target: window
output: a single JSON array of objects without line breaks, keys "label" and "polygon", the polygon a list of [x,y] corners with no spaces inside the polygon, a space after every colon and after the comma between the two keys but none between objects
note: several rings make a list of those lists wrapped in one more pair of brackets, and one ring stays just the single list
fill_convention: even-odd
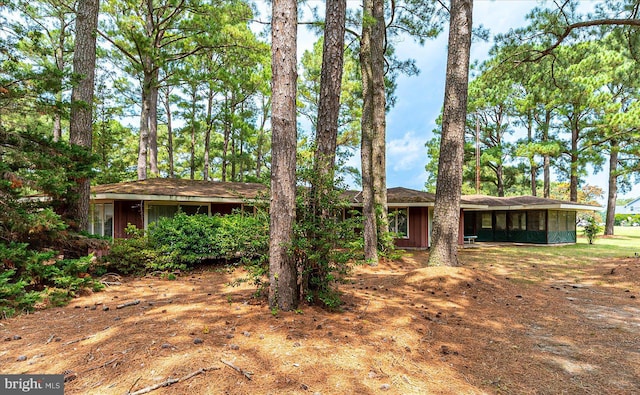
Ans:
[{"label": "window", "polygon": [[495,227],[496,230],[507,230],[507,213],[505,212],[496,212],[495,217],[496,222]]},{"label": "window", "polygon": [[113,217],[114,207],[113,203],[97,203],[90,205],[89,214],[88,232],[92,234],[107,237],[113,237]]},{"label": "window", "polygon": [[492,213],[490,212],[483,212],[482,215],[481,221],[481,225],[482,229],[492,229]]},{"label": "window", "polygon": [[389,210],[389,231],[396,234],[398,238],[409,238],[408,225],[408,208],[394,208]]},{"label": "window", "polygon": [[147,204],[147,225],[157,221],[161,218],[167,217],[168,218],[173,218],[178,211],[181,211],[188,215],[202,214],[209,215],[209,209],[208,205],[202,205],[194,204],[196,205],[183,204],[179,205],[175,204]]}]

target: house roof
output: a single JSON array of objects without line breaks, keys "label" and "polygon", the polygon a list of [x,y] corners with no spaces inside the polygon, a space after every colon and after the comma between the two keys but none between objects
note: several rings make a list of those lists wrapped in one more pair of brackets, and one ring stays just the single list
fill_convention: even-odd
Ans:
[{"label": "house roof", "polygon": [[[387,202],[390,207],[431,206],[431,207],[435,205],[435,194],[402,187],[396,187],[387,189]],[[479,204],[475,202],[466,200],[466,196],[462,196],[460,204],[462,209],[485,209],[487,208],[486,204]],[[359,191],[347,191],[350,196],[352,201],[357,204],[362,204],[362,193]]]},{"label": "house roof", "polygon": [[198,180],[154,178],[152,179],[101,185],[91,187],[92,198],[97,199],[148,200],[202,201],[213,202],[241,203],[247,200],[256,199],[261,193],[265,193],[267,189],[266,185],[255,183],[225,182],[214,182]]},{"label": "house roof", "polygon": [[[215,182],[196,180],[154,178],[145,180],[95,186],[91,188],[92,198],[98,200],[138,200],[240,203],[259,198],[261,194],[268,192],[267,186],[256,183],[222,182]],[[462,195],[460,206],[466,210],[508,210],[543,209],[596,210],[601,206],[576,203],[530,196],[498,197],[479,195]],[[435,194],[401,187],[387,189],[387,199],[389,207],[434,206],[435,202]],[[345,196],[353,203],[357,205],[362,204],[362,191],[344,191]]]},{"label": "house roof", "polygon": [[633,206],[634,206],[639,203],[640,203],[640,197],[629,202],[623,206],[623,207],[627,208]]},{"label": "house roof", "polygon": [[593,211],[602,207],[595,205],[579,203],[531,196],[498,197],[482,195],[466,195],[462,198],[467,202],[481,205],[485,205],[493,209],[515,210],[530,209],[565,209]]}]

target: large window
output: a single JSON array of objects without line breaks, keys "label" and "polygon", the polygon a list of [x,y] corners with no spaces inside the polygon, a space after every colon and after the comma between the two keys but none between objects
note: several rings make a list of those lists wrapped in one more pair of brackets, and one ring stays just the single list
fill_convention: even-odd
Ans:
[{"label": "large window", "polygon": [[209,209],[208,205],[190,204],[152,204],[147,205],[147,225],[157,221],[160,218],[166,217],[170,218],[174,217],[177,212],[181,211],[188,215],[202,214],[207,215],[209,214]]},{"label": "large window", "polygon": [[396,234],[398,238],[409,238],[408,223],[408,208],[393,208],[389,210],[389,231]]},{"label": "large window", "polygon": [[113,237],[113,219],[114,207],[113,203],[97,203],[90,205],[89,214],[88,232],[92,234],[107,237]]}]

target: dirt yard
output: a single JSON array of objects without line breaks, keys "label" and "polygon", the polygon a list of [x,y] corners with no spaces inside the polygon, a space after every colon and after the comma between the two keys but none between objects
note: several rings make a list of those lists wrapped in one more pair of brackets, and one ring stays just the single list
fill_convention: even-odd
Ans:
[{"label": "dirt yard", "polygon": [[251,286],[230,287],[226,284],[244,273],[212,269],[183,276],[174,281],[151,278],[130,278],[99,293],[76,298],[70,305],[0,321],[0,371],[4,373],[64,373],[69,381],[65,385],[66,394],[113,394],[140,393],[165,383],[171,385],[153,390],[152,394],[555,394],[640,394],[640,280],[640,258],[593,261],[588,264],[556,262],[510,262],[486,259],[480,247],[461,251],[462,268],[425,268],[426,252],[408,252],[400,261],[383,263],[376,267],[357,267],[347,284],[341,286],[345,303],[341,312],[328,312],[316,307],[302,306],[298,312],[272,314],[263,299],[254,299]]}]

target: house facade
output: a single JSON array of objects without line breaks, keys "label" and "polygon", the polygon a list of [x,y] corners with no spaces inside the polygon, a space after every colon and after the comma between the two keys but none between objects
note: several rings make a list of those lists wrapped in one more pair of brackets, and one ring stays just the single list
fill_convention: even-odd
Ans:
[{"label": "house facade", "polygon": [[[158,178],[92,187],[89,231],[94,234],[119,238],[127,237],[126,226],[133,225],[142,230],[159,218],[172,216],[179,210],[188,214],[229,214],[235,209],[252,209],[252,204],[267,199],[267,187],[261,184],[170,179]],[[463,244],[465,240],[519,242],[548,244],[559,243],[576,243],[576,213],[583,210],[594,211],[599,207],[528,196],[503,198],[474,195],[461,197],[459,244]],[[423,249],[430,247],[435,194],[404,188],[390,188],[387,193],[390,231],[396,234],[395,243],[398,248]],[[362,208],[361,192],[348,190],[345,194],[354,209]]]}]

